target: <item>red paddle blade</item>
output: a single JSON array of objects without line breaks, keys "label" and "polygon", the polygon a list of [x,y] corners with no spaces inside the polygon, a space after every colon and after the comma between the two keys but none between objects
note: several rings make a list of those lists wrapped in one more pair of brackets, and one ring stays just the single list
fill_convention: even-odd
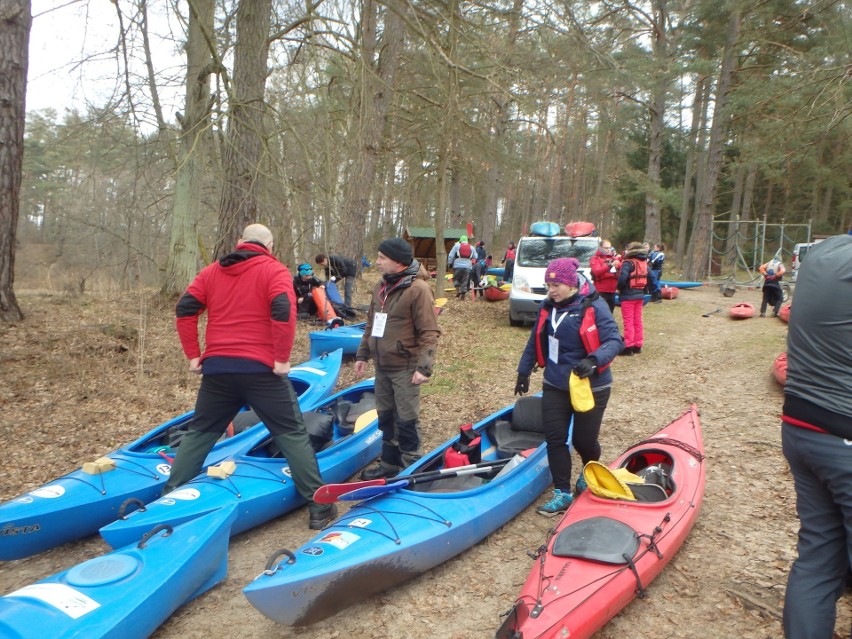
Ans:
[{"label": "red paddle blade", "polygon": [[389,484],[377,486],[370,486],[362,487],[339,496],[337,501],[361,501],[373,497],[394,492],[409,485],[410,481],[401,480]]},{"label": "red paddle blade", "polygon": [[374,479],[376,480],[361,481],[354,483],[326,484],[317,489],[314,494],[313,499],[316,503],[325,504],[335,503],[341,496],[351,492],[357,488],[376,486],[384,486],[387,482],[386,478]]}]

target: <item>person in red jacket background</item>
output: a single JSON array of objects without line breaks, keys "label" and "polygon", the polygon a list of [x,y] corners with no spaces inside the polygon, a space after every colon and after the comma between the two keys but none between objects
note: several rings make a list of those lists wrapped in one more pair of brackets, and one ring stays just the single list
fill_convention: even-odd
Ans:
[{"label": "person in red jacket background", "polygon": [[590,258],[590,267],[592,279],[599,294],[606,302],[611,312],[614,312],[615,304],[615,296],[617,288],[618,276],[621,265],[621,257],[617,255],[609,240],[601,239],[598,251]]},{"label": "person in red jacket background", "polygon": [[[292,277],[288,269],[272,255],[273,237],[270,229],[257,223],[246,227],[234,251],[204,268],[189,286],[176,305],[177,331],[192,373],[203,374],[192,420],[180,444],[164,491],[169,492],[199,474],[208,453],[243,406],[250,406],[269,430],[288,462],[297,491],[308,501],[310,529],[320,529],[337,515],[334,505],[320,505],[313,502],[313,494],[322,484],[315,454],[310,443],[294,389],[287,376],[290,370],[289,360],[295,336],[296,302]],[[207,311],[204,353],[200,348],[198,336],[198,318]]]}]

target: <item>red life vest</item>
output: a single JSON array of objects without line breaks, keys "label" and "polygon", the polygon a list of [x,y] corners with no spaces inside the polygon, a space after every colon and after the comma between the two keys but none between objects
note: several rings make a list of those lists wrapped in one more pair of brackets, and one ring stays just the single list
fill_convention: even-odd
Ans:
[{"label": "red life vest", "polygon": [[513,249],[508,249],[505,255],[505,259],[515,259],[515,250]]},{"label": "red life vest", "polygon": [[633,269],[629,277],[629,288],[638,289],[645,289],[648,280],[647,276],[648,272],[648,268],[647,261],[634,258],[628,258],[626,261],[633,263]]},{"label": "red life vest", "polygon": [[459,248],[458,255],[463,258],[470,258],[472,253],[471,247],[469,243],[461,243]]},{"label": "red life vest", "polygon": [[473,428],[472,424],[468,423],[460,426],[460,432],[459,439],[450,447],[444,452],[444,468],[453,468],[481,462],[481,437]]},{"label": "red life vest", "polygon": [[[599,348],[601,344],[597,328],[595,310],[591,303],[600,296],[596,292],[585,297],[581,304],[582,319],[579,334],[588,355]],[[547,360],[544,347],[544,337],[546,333],[546,322],[550,314],[549,309],[541,308],[536,326],[536,355],[537,365],[543,369],[546,365]],[[602,372],[611,365],[609,363],[597,367],[598,372]]]}]

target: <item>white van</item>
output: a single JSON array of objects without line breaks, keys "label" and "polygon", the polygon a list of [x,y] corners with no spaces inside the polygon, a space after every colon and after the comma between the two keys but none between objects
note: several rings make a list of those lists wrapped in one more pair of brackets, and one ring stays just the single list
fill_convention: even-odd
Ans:
[{"label": "white van", "polygon": [[792,255],[792,260],[790,280],[794,283],[797,281],[797,276],[798,270],[807,253],[810,248],[823,239],[818,239],[813,242],[807,243],[798,243],[794,245]]},{"label": "white van", "polygon": [[[598,249],[600,239],[592,229],[589,235],[576,236],[549,234],[533,234],[521,237],[516,246],[516,258],[509,300],[509,322],[511,326],[519,326],[536,321],[541,302],[545,298],[547,291],[544,279],[547,264],[554,259],[564,257],[574,257],[579,261],[580,267],[579,272],[591,282],[590,259]],[[537,228],[559,228],[553,223],[536,223],[530,228],[534,233]]]}]

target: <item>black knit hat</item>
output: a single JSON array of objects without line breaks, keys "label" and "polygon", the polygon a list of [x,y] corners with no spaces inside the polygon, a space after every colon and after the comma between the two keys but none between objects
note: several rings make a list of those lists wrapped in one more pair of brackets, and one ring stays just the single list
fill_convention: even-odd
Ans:
[{"label": "black knit hat", "polygon": [[412,247],[408,242],[401,238],[396,237],[387,239],[381,242],[378,247],[378,251],[392,260],[404,266],[409,266],[414,259]]}]

